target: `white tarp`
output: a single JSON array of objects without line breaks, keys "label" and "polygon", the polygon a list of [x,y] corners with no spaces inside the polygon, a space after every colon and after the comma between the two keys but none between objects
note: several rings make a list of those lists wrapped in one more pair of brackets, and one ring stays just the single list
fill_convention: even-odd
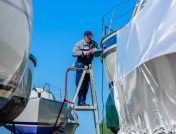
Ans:
[{"label": "white tarp", "polygon": [[144,7],[139,13],[128,25],[118,32],[118,45],[118,58],[119,74],[118,74],[120,78],[125,76],[128,74],[138,66],[146,61],[156,57],[162,55],[174,52],[176,51],[176,39],[175,41],[176,35],[176,0],[148,0]]},{"label": "white tarp", "polygon": [[163,133],[176,132],[176,54],[174,54],[176,51],[176,0],[148,0],[144,7],[132,20],[129,24],[119,31],[117,33],[118,42],[117,49],[116,73],[115,80],[115,91],[117,96],[116,100],[118,103],[118,112],[119,112],[121,128],[120,133],[130,133],[132,132],[141,134],[144,133]]}]

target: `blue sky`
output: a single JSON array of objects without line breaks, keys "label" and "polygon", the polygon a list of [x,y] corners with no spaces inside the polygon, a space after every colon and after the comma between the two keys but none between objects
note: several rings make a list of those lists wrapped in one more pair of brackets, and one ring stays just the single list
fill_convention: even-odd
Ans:
[{"label": "blue sky", "polygon": [[[33,26],[31,46],[31,53],[35,55],[38,60],[38,65],[35,71],[34,82],[37,87],[43,87],[44,83],[46,82],[51,84],[62,89],[64,88],[64,84],[65,74],[66,68],[71,67],[73,63],[76,59],[71,56],[72,49],[75,43],[83,38],[83,32],[86,30],[91,30],[94,34],[94,38],[99,44],[102,36],[102,16],[113,7],[113,5],[121,3],[127,1],[131,2],[119,7],[118,7],[115,14],[118,16],[123,15],[123,17],[114,21],[113,29],[125,23],[129,20],[131,14],[132,8],[128,13],[127,11],[132,7],[135,0],[76,0],[72,1],[62,0],[33,0]],[[82,113],[78,112],[80,127],[76,130],[76,134],[95,134],[93,118],[93,114],[89,112],[84,112]],[[100,112],[100,120],[102,117],[101,112],[102,107],[101,98],[101,76],[102,72],[100,59],[95,59],[93,63],[94,72],[95,80],[95,84],[98,100]],[[75,89],[74,78],[75,73],[72,73],[69,79],[69,96],[71,96]],[[104,92],[105,101],[109,92],[105,77],[104,84],[105,89]],[[8,134],[5,129],[0,129],[0,134]],[[57,93],[60,91],[53,88],[53,93]],[[90,97],[88,99],[88,103],[90,103]],[[90,92],[89,92],[88,96],[90,96]]]}]

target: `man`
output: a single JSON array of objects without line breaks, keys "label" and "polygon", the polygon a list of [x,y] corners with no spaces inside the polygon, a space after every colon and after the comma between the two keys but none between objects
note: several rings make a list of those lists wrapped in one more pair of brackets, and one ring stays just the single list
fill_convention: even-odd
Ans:
[{"label": "man", "polygon": [[[94,59],[93,52],[98,49],[97,43],[96,42],[92,40],[93,36],[92,32],[90,31],[86,31],[84,34],[84,39],[78,42],[74,47],[72,54],[72,56],[77,57],[77,60],[75,64],[76,68],[84,68],[85,65],[87,65],[87,66],[92,63],[93,57]],[[88,90],[90,81],[90,77],[89,74],[86,74],[80,89],[78,96],[78,106],[88,106],[90,105],[86,104],[86,97]],[[78,86],[82,73],[82,71],[78,70],[76,72],[76,86]]]}]

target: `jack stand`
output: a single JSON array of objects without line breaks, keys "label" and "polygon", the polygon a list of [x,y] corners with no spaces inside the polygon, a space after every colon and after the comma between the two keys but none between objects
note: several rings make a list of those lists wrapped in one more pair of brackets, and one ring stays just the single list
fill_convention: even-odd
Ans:
[{"label": "jack stand", "polygon": [[15,124],[16,123],[12,122],[13,130],[14,131],[13,134],[17,134]]}]

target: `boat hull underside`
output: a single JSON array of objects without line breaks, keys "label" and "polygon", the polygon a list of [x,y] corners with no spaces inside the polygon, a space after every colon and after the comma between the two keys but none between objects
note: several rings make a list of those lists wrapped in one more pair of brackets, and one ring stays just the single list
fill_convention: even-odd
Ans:
[{"label": "boat hull underside", "polygon": [[[22,113],[27,104],[32,87],[32,82],[34,66],[33,62],[30,60],[28,60],[27,67],[26,66],[25,72],[22,76],[22,78],[18,84],[18,85],[12,93],[12,88],[11,90],[7,90],[1,91],[4,89],[0,89],[1,90],[0,93],[1,97],[0,98],[0,107],[1,105],[0,112],[0,124],[5,124],[10,123]],[[5,95],[10,94],[10,98],[5,96]]]},{"label": "boat hull underside", "polygon": [[128,75],[121,81],[116,80],[115,87],[116,91],[118,94],[119,108],[119,112],[121,125],[121,129],[120,133],[129,133],[133,132],[138,133],[148,133],[152,134],[152,133],[156,134],[161,133],[176,133],[175,125],[176,127],[176,54],[169,54],[156,58],[145,63],[140,66]]},{"label": "boat hull underside", "polygon": [[[38,123],[26,123],[29,125],[24,125],[16,124],[15,127],[17,131],[23,134],[51,134],[51,132],[52,132],[54,128],[53,125],[38,125]],[[76,129],[79,125],[78,123],[68,123],[65,128],[60,128],[62,127],[58,126],[56,128],[57,131],[53,133],[56,134],[74,134]],[[14,129],[12,125],[7,125],[5,126],[9,131],[14,132]]]},{"label": "boat hull underside", "polygon": [[[21,97],[17,96],[13,96],[9,101],[8,99],[8,103],[0,110],[0,124],[10,123],[23,111],[28,101],[28,99],[26,98]],[[0,101],[2,101],[1,98]]]},{"label": "boat hull underside", "polygon": [[65,128],[63,132],[65,134],[74,134],[76,129],[79,125],[78,123],[68,123]]},{"label": "boat hull underside", "polygon": [[[36,124],[35,122],[32,126],[30,122],[30,125],[26,126],[19,125],[15,125],[15,127],[18,132],[22,132],[22,134],[51,134],[51,133],[53,130],[53,126],[40,126],[36,125]],[[6,125],[6,127],[9,131],[14,132],[13,126],[11,125]]]}]

